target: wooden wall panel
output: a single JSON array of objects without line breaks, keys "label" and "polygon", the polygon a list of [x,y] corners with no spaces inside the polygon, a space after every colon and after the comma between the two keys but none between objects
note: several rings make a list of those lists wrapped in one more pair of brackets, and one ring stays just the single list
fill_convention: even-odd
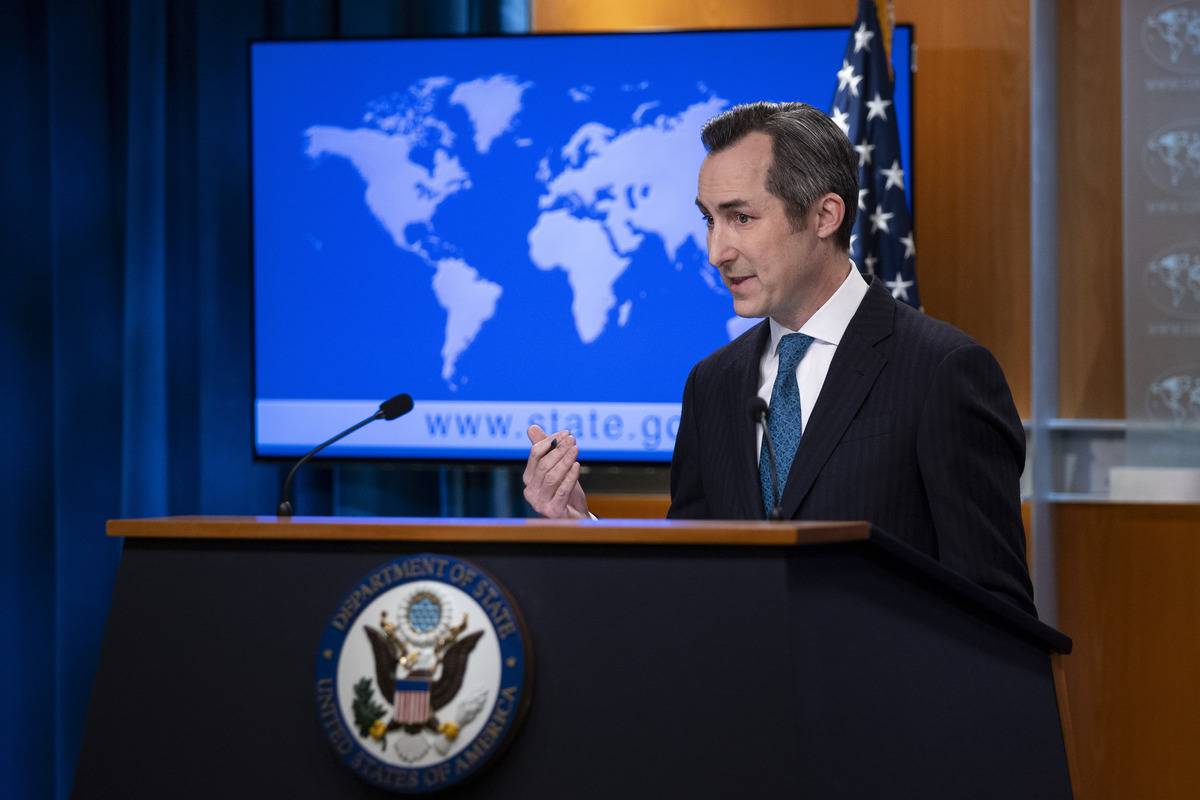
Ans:
[{"label": "wooden wall panel", "polygon": [[588,498],[589,511],[601,519],[665,519],[670,505],[670,494],[619,494],[589,493]]},{"label": "wooden wall panel", "polygon": [[1116,0],[1063,0],[1059,5],[1058,53],[1059,73],[1059,315],[1059,416],[1070,418],[1119,418],[1124,416],[1123,305],[1120,2]]},{"label": "wooden wall panel", "polygon": [[[985,3],[949,3],[938,0],[897,0],[897,22],[915,24],[918,49],[915,134],[916,224],[919,282],[927,312],[961,327],[989,347],[1003,365],[1022,416],[1030,415],[1029,46],[1029,5],[1027,0],[995,0]],[[850,0],[712,2],[708,0],[609,0],[603,3],[584,0],[534,0],[532,25],[536,31],[606,31],[660,28],[707,28],[806,25],[847,25],[853,22],[856,4]],[[754,65],[722,65],[728,69],[752,69]]]},{"label": "wooden wall panel", "polygon": [[1059,505],[1056,515],[1060,627],[1075,640],[1074,651],[1064,662],[1075,734],[1079,800],[1179,799],[1200,797],[1200,679],[1200,505],[1116,505]]}]

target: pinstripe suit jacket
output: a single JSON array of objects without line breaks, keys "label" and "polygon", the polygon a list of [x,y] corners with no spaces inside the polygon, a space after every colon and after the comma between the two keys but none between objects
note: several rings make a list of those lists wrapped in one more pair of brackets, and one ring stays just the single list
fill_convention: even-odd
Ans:
[{"label": "pinstripe suit jacket", "polygon": [[[1001,368],[990,353],[959,330],[896,302],[877,280],[870,287],[839,344],[782,491],[784,519],[840,520],[864,519],[989,590],[1034,614],[1020,509],[1019,478],[1024,465],[1025,440],[1021,423]],[[763,519],[765,515],[758,475],[755,428],[747,403],[758,391],[760,356],[769,341],[769,326],[765,321],[694,366],[687,381],[671,472],[671,519]]]}]

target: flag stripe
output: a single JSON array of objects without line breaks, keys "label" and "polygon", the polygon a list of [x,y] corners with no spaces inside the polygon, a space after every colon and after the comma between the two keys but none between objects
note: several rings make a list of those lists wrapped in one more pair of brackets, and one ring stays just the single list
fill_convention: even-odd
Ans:
[{"label": "flag stripe", "polygon": [[396,681],[394,699],[394,718],[396,722],[403,724],[417,724],[425,722],[431,715],[430,700],[430,682],[422,680],[400,679]]}]

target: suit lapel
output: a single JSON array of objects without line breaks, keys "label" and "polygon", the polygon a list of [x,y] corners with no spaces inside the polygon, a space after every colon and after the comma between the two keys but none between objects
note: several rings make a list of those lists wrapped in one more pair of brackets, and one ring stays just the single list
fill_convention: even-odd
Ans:
[{"label": "suit lapel", "polygon": [[753,334],[746,337],[742,352],[737,353],[730,366],[730,396],[735,400],[732,415],[736,457],[735,475],[740,476],[735,486],[736,503],[743,509],[743,517],[750,519],[761,519],[765,518],[760,486],[756,446],[756,424],[751,418],[748,407],[748,401],[758,393],[761,355],[770,342],[770,324],[765,320],[754,329]]},{"label": "suit lapel", "polygon": [[839,344],[815,406],[810,416],[789,473],[782,500],[783,517],[788,520],[794,516],[835,447],[854,418],[887,360],[874,345],[891,334],[895,310],[895,302],[876,278],[872,283]]}]

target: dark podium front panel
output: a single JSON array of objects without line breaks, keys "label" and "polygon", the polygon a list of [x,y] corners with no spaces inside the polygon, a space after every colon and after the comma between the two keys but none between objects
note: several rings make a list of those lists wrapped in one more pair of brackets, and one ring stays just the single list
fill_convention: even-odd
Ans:
[{"label": "dark podium front panel", "polygon": [[1050,649],[1069,649],[1069,641],[873,531],[858,541],[794,546],[687,545],[127,539],[74,787],[75,798],[214,798],[218,797],[371,798],[394,796],[359,782],[335,757],[318,723],[312,688],[320,633],[349,587],[380,564],[408,553],[439,552],[476,562],[509,588],[523,612],[533,645],[532,707],[507,751],[480,775],[445,796],[468,798],[761,797],[856,798],[1069,798],[1071,793],[1049,659]]}]

